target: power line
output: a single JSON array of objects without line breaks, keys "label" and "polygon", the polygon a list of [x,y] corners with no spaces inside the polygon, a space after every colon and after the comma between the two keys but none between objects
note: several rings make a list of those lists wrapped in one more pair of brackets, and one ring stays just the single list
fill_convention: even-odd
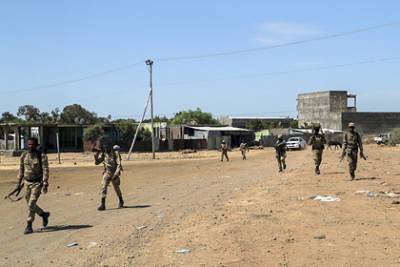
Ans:
[{"label": "power line", "polygon": [[208,58],[226,56],[256,52],[266,50],[291,46],[312,42],[317,41],[327,40],[341,37],[360,33],[370,31],[381,28],[388,27],[400,24],[400,20],[396,22],[386,23],[363,28],[361,28],[350,31],[339,33],[318,37],[307,39],[290,42],[275,45],[258,47],[259,48],[254,48],[238,50],[235,50],[224,52],[206,54],[183,56],[171,57],[167,57],[155,59],[155,61],[163,62],[187,60]]},{"label": "power line", "polygon": [[[245,49],[239,50],[234,50],[225,52],[205,54],[186,56],[168,57],[158,58],[153,61],[166,62],[186,60],[208,58],[226,56],[255,52],[273,49],[291,46],[318,41],[331,39],[360,33],[370,31],[381,28],[388,27],[400,24],[400,22],[392,22],[390,23],[381,24],[363,28],[361,28],[350,31],[308,39],[296,41],[269,46],[265,46],[256,48]],[[117,72],[124,70],[129,69],[140,64],[144,62],[144,60],[131,64],[104,71],[73,79],[69,80],[27,88],[23,89],[6,91],[0,92],[2,94],[11,94],[44,89],[62,86],[100,77]]]},{"label": "power line", "polygon": [[400,57],[388,57],[386,58],[381,58],[361,61],[349,63],[330,65],[318,67],[307,68],[295,70],[282,71],[251,74],[222,78],[208,79],[199,80],[185,81],[170,82],[166,83],[162,83],[157,87],[169,87],[175,85],[183,85],[188,84],[203,83],[219,81],[225,81],[250,78],[265,76],[270,76],[288,74],[306,72],[316,71],[330,69],[340,68],[353,66],[360,65],[364,65],[371,64],[388,61],[393,61],[400,60]]},{"label": "power line", "polygon": [[[180,81],[161,83],[157,85],[157,88],[166,88],[174,86],[185,85],[199,84],[204,83],[235,80],[245,79],[258,77],[280,75],[284,75],[288,74],[308,72],[319,71],[348,67],[352,66],[372,64],[389,61],[393,61],[400,60],[400,57],[389,57],[385,58],[381,58],[366,60],[355,62],[331,65],[316,67],[293,70],[259,73],[242,75],[238,76],[234,76],[222,78],[209,79],[185,81]],[[124,89],[116,91],[112,91],[113,94],[123,94],[129,92],[142,90],[147,86],[143,85],[135,88]],[[97,95],[88,97],[80,98],[80,100],[89,100],[96,99],[104,97],[104,95]],[[122,117],[128,117],[128,115],[122,115]],[[141,115],[133,115],[138,117]]]},{"label": "power line", "polygon": [[62,81],[33,87],[29,88],[14,90],[0,92],[2,94],[9,94],[33,91],[45,89],[52,88],[75,83],[100,77],[125,70],[131,68],[140,64],[144,62],[145,61],[138,61],[138,62],[131,64],[104,71],[92,74],[78,78]]}]

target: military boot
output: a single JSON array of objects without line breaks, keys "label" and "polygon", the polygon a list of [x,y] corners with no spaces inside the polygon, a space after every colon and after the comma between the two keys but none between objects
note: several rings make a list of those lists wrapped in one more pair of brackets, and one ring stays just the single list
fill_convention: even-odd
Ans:
[{"label": "military boot", "polygon": [[24,233],[25,235],[33,233],[32,224],[32,222],[27,222],[27,225],[24,231]]},{"label": "military boot", "polygon": [[118,208],[124,208],[124,201],[122,197],[119,197],[119,203]]},{"label": "military boot", "polygon": [[286,170],[287,166],[286,167],[286,163],[283,163],[283,169]]},{"label": "military boot", "polygon": [[106,209],[105,204],[106,199],[105,198],[101,198],[101,204],[98,208],[98,211],[104,211]]},{"label": "military boot", "polygon": [[319,166],[316,166],[315,169],[315,173],[316,175],[320,175],[320,171]]},{"label": "military boot", "polygon": [[50,212],[45,212],[41,215],[40,216],[42,217],[42,221],[43,227],[46,227],[48,224],[48,219],[50,215]]},{"label": "military boot", "polygon": [[350,177],[350,181],[353,181],[355,178],[355,174],[356,173],[352,172],[350,174],[351,179]]}]

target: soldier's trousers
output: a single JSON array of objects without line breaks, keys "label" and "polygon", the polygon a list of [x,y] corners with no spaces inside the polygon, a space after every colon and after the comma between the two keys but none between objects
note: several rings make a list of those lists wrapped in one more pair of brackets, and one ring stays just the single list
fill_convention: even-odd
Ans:
[{"label": "soldier's trousers", "polygon": [[27,202],[28,208],[28,213],[27,222],[33,222],[35,218],[35,214],[41,215],[45,212],[37,205],[37,202],[41,194],[42,187],[42,183],[33,183],[25,182],[26,191],[25,192],[25,198]]},{"label": "soldier's trousers", "polygon": [[355,177],[355,172],[357,168],[358,156],[358,151],[356,150],[346,150],[346,155],[348,163],[350,176],[353,178]]},{"label": "soldier's trousers", "polygon": [[285,163],[286,155],[287,154],[279,155],[277,153],[276,157],[278,164],[278,165],[279,170],[282,170],[285,165],[286,167],[286,161]]},{"label": "soldier's trousers", "polygon": [[242,157],[242,159],[244,160],[248,159],[246,157],[246,151],[244,150],[241,151]]},{"label": "soldier's trousers", "polygon": [[221,154],[221,161],[223,161],[224,157],[225,157],[227,161],[229,161],[228,152],[223,150]]},{"label": "soldier's trousers", "polygon": [[114,179],[112,179],[113,174],[107,173],[105,173],[103,177],[101,192],[101,196],[102,198],[106,198],[107,194],[107,190],[110,185],[110,183],[112,184],[117,196],[120,198],[122,198],[122,193],[120,189],[120,177],[118,176]]},{"label": "soldier's trousers", "polygon": [[323,150],[315,149],[313,151],[312,149],[314,162],[315,163],[315,167],[319,167],[321,164],[322,160]]}]

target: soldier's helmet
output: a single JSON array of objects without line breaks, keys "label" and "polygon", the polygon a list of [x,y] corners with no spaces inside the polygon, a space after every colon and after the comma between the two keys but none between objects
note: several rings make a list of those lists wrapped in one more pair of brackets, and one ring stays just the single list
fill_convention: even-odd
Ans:
[{"label": "soldier's helmet", "polygon": [[120,146],[116,145],[114,145],[113,148],[113,150],[118,151],[120,150]]},{"label": "soldier's helmet", "polygon": [[278,135],[278,139],[281,139],[279,140],[283,139],[283,135],[281,134],[280,134]]},{"label": "soldier's helmet", "polygon": [[222,143],[225,143],[225,140],[222,140]]},{"label": "soldier's helmet", "polygon": [[350,122],[348,125],[349,128],[355,128],[355,123]]}]

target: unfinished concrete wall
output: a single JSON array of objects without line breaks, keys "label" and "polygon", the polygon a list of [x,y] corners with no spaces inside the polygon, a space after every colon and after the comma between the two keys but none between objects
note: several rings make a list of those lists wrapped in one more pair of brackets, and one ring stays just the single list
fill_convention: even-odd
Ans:
[{"label": "unfinished concrete wall", "polygon": [[299,94],[297,99],[298,103],[297,107],[298,111],[299,126],[304,126],[310,123],[320,123],[324,129],[325,128],[340,130],[342,127],[341,123],[342,121],[342,112],[347,111],[347,91],[327,91],[323,92],[318,92],[302,94]]},{"label": "unfinished concrete wall", "polygon": [[351,112],[344,112],[342,115],[342,120],[343,130],[346,130],[349,122],[356,123],[357,131],[363,134],[376,134],[390,132],[394,128],[400,128],[400,112],[355,112],[357,113]]}]

